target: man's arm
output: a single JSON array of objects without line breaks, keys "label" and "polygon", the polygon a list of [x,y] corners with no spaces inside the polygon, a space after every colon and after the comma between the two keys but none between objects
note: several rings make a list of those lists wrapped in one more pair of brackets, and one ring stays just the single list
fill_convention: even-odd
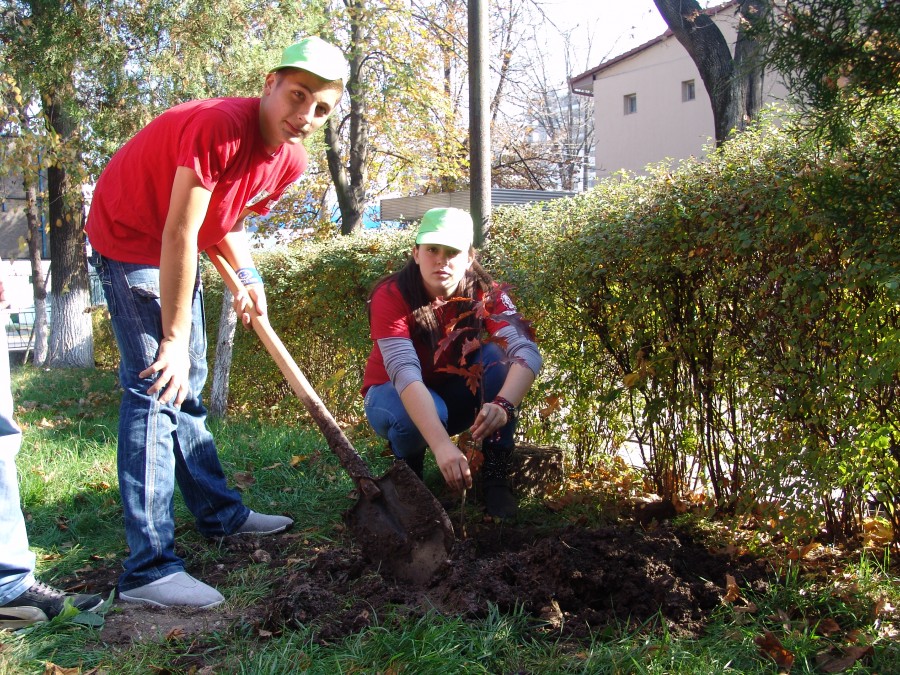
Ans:
[{"label": "man's arm", "polygon": [[194,170],[180,166],[175,174],[169,208],[163,232],[160,266],[160,299],[162,318],[162,338],[156,361],[139,375],[143,378],[158,373],[158,378],[148,390],[149,395],[160,391],[160,403],[172,401],[179,406],[187,396],[190,366],[189,353],[193,291],[197,272],[198,234],[207,212],[212,193],[203,187]]},{"label": "man's arm", "polygon": [[[233,228],[217,246],[220,252],[226,259],[234,270],[256,270],[246,233],[243,226],[245,218],[253,212],[246,208]],[[253,276],[246,273],[242,278],[246,294],[241,294],[235,297],[233,303],[236,312],[245,326],[250,326],[250,315],[247,311],[251,300],[258,315],[266,315],[266,299],[261,276],[258,283],[253,283]]]}]

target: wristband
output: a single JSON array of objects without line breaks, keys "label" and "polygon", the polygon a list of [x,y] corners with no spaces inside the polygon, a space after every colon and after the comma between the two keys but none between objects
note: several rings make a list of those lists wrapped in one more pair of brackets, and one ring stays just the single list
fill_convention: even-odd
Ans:
[{"label": "wristband", "polygon": [[517,419],[517,409],[512,403],[503,397],[497,396],[493,399],[492,403],[501,407],[505,412],[507,416],[507,423],[508,423]]},{"label": "wristband", "polygon": [[236,273],[239,279],[245,287],[256,284],[262,284],[263,280],[257,269],[253,267],[245,267],[237,270]]}]

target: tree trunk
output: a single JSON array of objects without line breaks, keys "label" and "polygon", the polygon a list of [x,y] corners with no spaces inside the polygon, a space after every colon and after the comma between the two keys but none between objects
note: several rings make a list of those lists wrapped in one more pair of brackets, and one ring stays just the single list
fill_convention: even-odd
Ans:
[{"label": "tree trunk", "polygon": [[226,286],[223,290],[223,295],[217,341],[210,396],[209,413],[211,417],[225,418],[227,412],[229,389],[230,370],[233,357],[234,336],[237,323],[237,316],[232,305],[232,295]]},{"label": "tree trunk", "polygon": [[[758,112],[762,90],[762,66],[759,60],[759,49],[745,35],[742,27],[738,27],[738,38],[734,58],[723,35],[711,18],[700,6],[696,0],[654,0],[661,15],[678,40],[685,48],[697,67],[711,101],[714,120],[714,131],[717,146],[722,144],[733,132],[743,130],[752,116]],[[744,0],[738,5],[741,17],[752,21],[768,9],[768,0]]]},{"label": "tree trunk", "polygon": [[45,365],[48,357],[48,328],[46,280],[43,275],[42,262],[42,239],[43,229],[37,206],[37,192],[31,176],[26,169],[23,178],[23,185],[26,199],[27,241],[30,261],[35,313],[33,328],[33,364],[38,367]]},{"label": "tree trunk", "polygon": [[361,83],[362,56],[351,46],[365,44],[359,24],[359,20],[353,11],[354,3],[345,0],[350,11],[351,47],[349,56],[350,74],[347,84],[347,93],[350,100],[349,125],[349,162],[345,168],[341,157],[340,130],[332,116],[325,125],[326,153],[329,169],[335,188],[341,216],[341,235],[349,235],[363,225],[363,215],[366,204],[366,193],[368,149],[368,121],[366,117],[365,93]]},{"label": "tree trunk", "polygon": [[[70,188],[66,166],[58,163],[48,169],[50,253],[52,268],[50,299],[53,314],[49,339],[49,356],[47,364],[51,367],[93,367],[94,363],[89,284],[82,214],[83,200],[77,191]],[[52,101],[44,109],[51,128],[59,135],[63,144],[73,136],[75,125],[54,92],[42,94],[45,101]]]}]

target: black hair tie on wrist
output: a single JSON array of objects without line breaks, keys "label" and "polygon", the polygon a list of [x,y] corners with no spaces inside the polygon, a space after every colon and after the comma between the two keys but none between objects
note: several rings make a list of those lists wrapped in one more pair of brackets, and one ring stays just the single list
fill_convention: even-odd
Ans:
[{"label": "black hair tie on wrist", "polygon": [[517,408],[508,400],[498,395],[493,399],[492,403],[501,407],[505,412],[507,416],[507,423],[508,423],[517,419]]}]

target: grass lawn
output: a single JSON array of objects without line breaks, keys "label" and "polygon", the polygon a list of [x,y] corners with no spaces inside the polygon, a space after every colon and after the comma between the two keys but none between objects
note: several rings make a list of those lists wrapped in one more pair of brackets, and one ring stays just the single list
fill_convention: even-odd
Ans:
[{"label": "grass lawn", "polygon": [[[767,578],[754,585],[711,583],[717,601],[695,620],[702,630],[684,632],[666,611],[638,619],[633,607],[572,628],[564,622],[595,615],[534,604],[523,591],[520,602],[492,602],[494,586],[517,590],[506,573],[534,553],[534,544],[491,554],[505,566],[482,568],[476,554],[455,563],[484,573],[463,577],[452,568],[441,596],[396,589],[356,556],[340,515],[350,505],[353,486],[317,431],[243,419],[210,422],[227,475],[253,510],[290,514],[297,522],[289,534],[263,540],[210,542],[199,536],[180,498],[176,497],[177,547],[192,573],[216,585],[228,599],[222,607],[205,612],[143,612],[113,601],[102,616],[82,615],[0,635],[0,673],[549,673],[900,673],[900,588],[897,562],[878,549],[845,553],[829,547],[752,549],[756,568],[768,570]],[[118,394],[113,371],[39,370],[26,366],[13,372],[17,416],[25,435],[18,461],[23,506],[41,580],[71,589],[112,592],[125,552],[115,465]],[[559,528],[555,548],[597,542],[580,537],[586,532],[602,531],[607,540],[628,531],[645,544],[682,539],[610,523],[598,494],[595,503],[581,499],[551,510],[539,499],[522,500],[522,515],[515,525],[481,523],[476,509],[465,517],[511,547],[517,531]],[[746,544],[724,524],[681,518],[675,523],[717,550]],[[389,466],[377,443],[354,437],[353,442],[378,476]],[[465,596],[476,611],[462,612],[449,599]],[[436,491],[441,487],[432,467],[425,481]],[[603,563],[588,574],[604,574]],[[547,579],[559,571],[546,568]]]}]

